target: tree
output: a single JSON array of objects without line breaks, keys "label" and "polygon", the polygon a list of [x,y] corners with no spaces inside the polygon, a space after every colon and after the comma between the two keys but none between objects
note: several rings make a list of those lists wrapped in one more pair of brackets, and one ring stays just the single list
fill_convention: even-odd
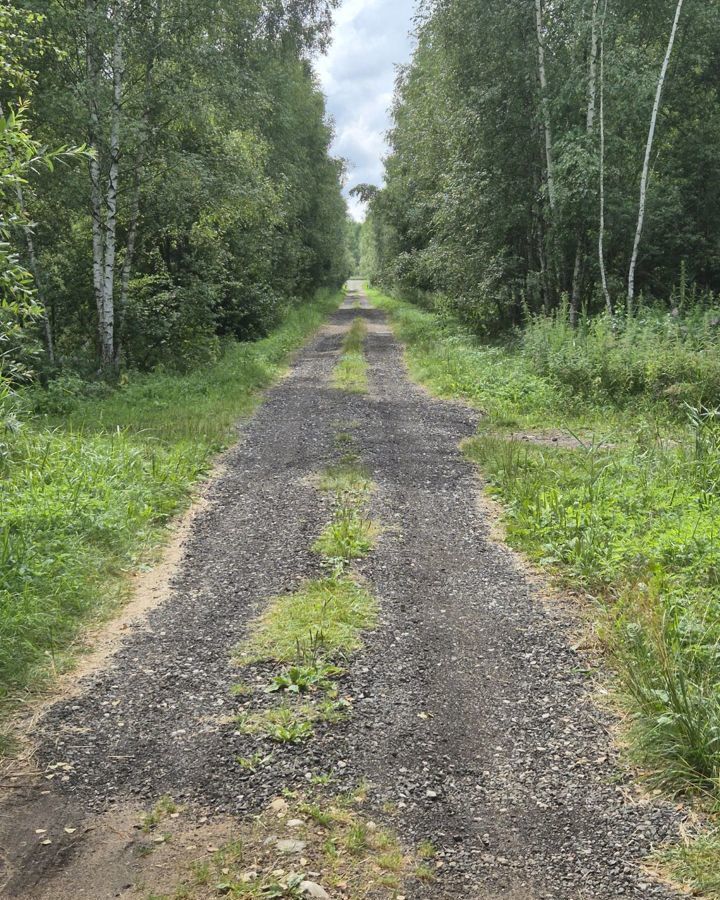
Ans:
[{"label": "tree", "polygon": [[121,365],[182,367],[198,364],[219,352],[221,335],[249,339],[271,327],[288,303],[310,295],[319,285],[340,283],[347,274],[345,207],[341,194],[342,166],[330,157],[331,132],[309,58],[326,45],[334,0],[136,0],[16,0],[19,8],[43,7],[45,18],[37,30],[58,52],[43,56],[33,108],[33,127],[48,145],[85,139],[94,148],[85,173],[76,170],[56,184],[40,172],[33,175],[27,206],[36,222],[35,252],[61,363],[115,378]]},{"label": "tree", "polygon": [[645,216],[647,197],[647,189],[650,170],[650,165],[659,109],[668,68],[676,36],[684,0],[678,0],[667,49],[662,63],[653,106],[640,183],[640,196],[637,225],[631,258],[628,279],[628,305],[631,309],[635,293],[635,278],[637,263]]}]

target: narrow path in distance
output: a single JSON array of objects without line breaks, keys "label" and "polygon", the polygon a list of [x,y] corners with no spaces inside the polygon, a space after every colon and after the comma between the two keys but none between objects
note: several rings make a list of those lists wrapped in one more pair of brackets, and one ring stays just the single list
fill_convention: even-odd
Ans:
[{"label": "narrow path in distance", "polygon": [[[126,641],[105,669],[87,678],[80,695],[55,704],[41,722],[38,743],[39,780],[15,784],[0,809],[1,883],[9,897],[60,898],[135,896],[141,862],[134,851],[133,816],[166,794],[192,809],[203,827],[259,812],[286,790],[303,790],[313,773],[331,773],[333,792],[367,783],[368,802],[378,821],[385,817],[409,848],[433,843],[435,879],[388,896],[450,900],[602,900],[676,896],[644,875],[642,862],[652,847],[675,834],[678,823],[671,808],[639,800],[614,762],[609,718],[592,703],[583,660],[570,647],[572,620],[545,606],[509,552],[490,538],[475,471],[457,446],[475,430],[476,414],[458,404],[438,402],[408,380],[399,346],[385,321],[353,284],[354,292],[324,330],[299,355],[289,376],[269,392],[211,489],[209,505],[196,520],[170,595]],[[349,433],[376,486],[370,515],[384,526],[375,549],[356,569],[381,603],[381,621],[351,665],[342,690],[354,699],[349,719],[318,728],[314,740],[277,749],[272,764],[248,775],[236,762],[252,752],[252,739],[235,730],[230,686],[239,679],[231,651],[270,598],[296,590],[303,578],[322,576],[322,563],[311,548],[328,517],[328,502],[316,488],[317,474],[337,457],[337,435]],[[367,322],[368,393],[333,390],[331,378],[344,334],[358,315]]]}]

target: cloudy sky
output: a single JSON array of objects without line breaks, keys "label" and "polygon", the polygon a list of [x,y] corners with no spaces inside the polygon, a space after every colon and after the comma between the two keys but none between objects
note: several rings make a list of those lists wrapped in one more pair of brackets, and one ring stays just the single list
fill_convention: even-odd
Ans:
[{"label": "cloudy sky", "polygon": [[[390,124],[388,112],[392,99],[396,65],[408,61],[411,51],[410,33],[415,0],[344,0],[335,14],[333,43],[328,54],[317,62],[317,69],[328,100],[328,110],[336,124],[335,154],[348,160],[348,190],[358,183],[380,184],[382,177],[382,159],[386,152],[385,134]],[[362,218],[362,208],[351,197],[350,208],[354,217]]]}]

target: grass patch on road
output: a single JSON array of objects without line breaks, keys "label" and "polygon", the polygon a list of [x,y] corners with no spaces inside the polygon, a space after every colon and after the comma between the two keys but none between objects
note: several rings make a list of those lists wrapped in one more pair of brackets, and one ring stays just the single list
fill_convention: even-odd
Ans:
[{"label": "grass patch on road", "polygon": [[[627,712],[631,753],[651,779],[673,795],[681,792],[712,812],[720,802],[720,415],[712,408],[672,406],[678,391],[651,392],[662,379],[662,358],[644,380],[621,381],[622,353],[612,351],[612,369],[579,391],[572,387],[569,371],[570,361],[578,372],[602,365],[597,341],[611,342],[612,334],[578,336],[573,349],[560,324],[532,323],[531,333],[504,346],[485,346],[458,325],[409,304],[370,292],[373,301],[388,311],[406,348],[411,374],[441,396],[469,401],[485,413],[478,436],[464,444],[467,455],[484,471],[491,492],[503,503],[508,542],[572,586],[581,586],[597,603],[598,628],[617,674],[618,695]],[[717,833],[664,855],[678,876],[720,896],[720,860]],[[549,428],[567,434],[566,445],[546,437]],[[675,354],[670,339],[660,342],[658,353]],[[563,339],[557,356],[539,350]],[[632,341],[621,338],[623,354],[632,353]],[[625,368],[633,373],[640,363],[631,358]],[[650,357],[647,340],[642,349],[646,363]]]},{"label": "grass patch on road", "polygon": [[339,294],[324,293],[308,304],[294,308],[275,332],[254,344],[231,344],[216,365],[185,375],[130,375],[127,383],[116,389],[64,379],[53,383],[48,393],[38,389],[22,398],[27,412],[18,434],[5,436],[0,447],[0,475],[3,485],[0,501],[0,699],[7,712],[31,685],[38,686],[69,664],[67,654],[82,622],[107,615],[130,591],[127,574],[147,561],[149,551],[164,539],[163,525],[187,504],[193,484],[208,472],[213,454],[234,441],[236,419],[253,411],[262,391],[281,373],[291,351],[299,346],[341,300]]},{"label": "grass patch on road", "polygon": [[375,485],[360,463],[359,457],[353,448],[352,437],[341,432],[335,441],[343,446],[345,451],[339,463],[327,468],[320,479],[320,489],[333,495],[333,516],[312,548],[326,559],[329,565],[341,573],[351,560],[361,559],[372,551],[380,531],[379,526],[365,516],[365,510]]},{"label": "grass patch on road", "polygon": [[361,649],[363,632],[377,627],[378,602],[347,570],[350,563],[371,551],[377,528],[361,515],[373,488],[372,481],[360,465],[351,434],[343,432],[337,442],[345,451],[339,463],[328,468],[318,479],[320,489],[333,493],[333,517],[312,548],[322,556],[326,567],[332,574],[325,578],[306,581],[295,593],[272,599],[262,615],[254,622],[246,639],[237,649],[237,662],[243,666],[285,665],[274,672],[263,693],[281,695],[281,705],[257,710],[260,700],[244,681],[231,692],[238,697],[250,697],[234,721],[240,733],[262,737],[282,744],[296,744],[313,737],[315,722],[335,723],[345,718],[350,711],[351,701],[340,696],[339,682],[346,672],[337,664]]},{"label": "grass patch on road", "polygon": [[269,808],[250,823],[237,827],[228,841],[201,862],[196,862],[173,893],[160,895],[165,898],[195,900],[220,894],[244,900],[259,898],[301,898],[309,895],[310,887],[321,888],[331,896],[389,900],[406,891],[410,897],[414,879],[431,880],[434,874],[413,852],[404,848],[394,830],[372,821],[363,809],[364,795],[358,792],[329,800],[320,796],[304,796],[292,793],[273,801]]},{"label": "grass patch on road", "polygon": [[367,332],[367,326],[364,319],[356,316],[344,340],[340,359],[334,370],[332,377],[332,385],[337,389],[352,393],[366,393],[368,388],[367,375],[367,365],[363,351],[364,343]]},{"label": "grass patch on road", "polygon": [[377,620],[377,603],[367,590],[348,579],[330,577],[306,582],[297,592],[271,600],[266,610],[252,627],[249,637],[239,648],[238,657],[243,664],[271,660],[283,663],[292,663],[300,659],[315,659],[321,656],[330,657],[337,654],[351,654],[362,647],[361,632],[375,627]]}]

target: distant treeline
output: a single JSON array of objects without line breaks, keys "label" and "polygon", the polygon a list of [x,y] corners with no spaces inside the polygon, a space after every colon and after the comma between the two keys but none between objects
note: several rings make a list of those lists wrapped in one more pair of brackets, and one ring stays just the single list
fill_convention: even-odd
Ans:
[{"label": "distant treeline", "polygon": [[398,78],[385,188],[362,185],[358,193],[371,203],[363,234],[363,269],[367,277],[418,295],[432,293],[480,331],[495,332],[519,321],[526,312],[550,311],[567,299],[571,319],[576,322],[583,307],[612,314],[635,309],[644,298],[668,298],[680,278],[706,292],[720,292],[720,19],[716,3],[707,0],[504,0],[439,0],[422,5],[415,57]]}]

